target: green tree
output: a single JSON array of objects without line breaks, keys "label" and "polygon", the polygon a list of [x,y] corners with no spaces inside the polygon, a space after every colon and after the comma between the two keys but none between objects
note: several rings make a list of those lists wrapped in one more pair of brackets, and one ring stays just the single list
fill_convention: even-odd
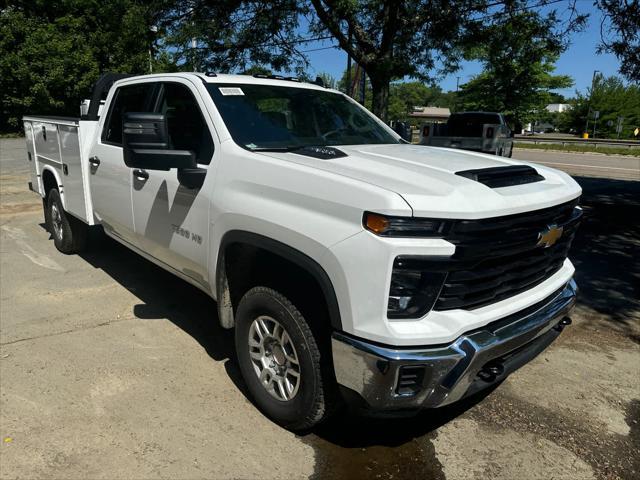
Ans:
[{"label": "green tree", "polygon": [[253,65],[242,72],[242,74],[247,75],[272,75],[272,71],[270,69],[263,66]]},{"label": "green tree", "polygon": [[[228,71],[245,69],[251,64],[268,65],[276,72],[291,68],[301,73],[309,63],[303,47],[312,41],[332,39],[365,70],[371,85],[372,112],[386,120],[391,81],[409,78],[430,82],[440,75],[455,70],[465,50],[483,40],[484,28],[496,25],[496,19],[539,6],[551,0],[512,0],[501,2],[490,0],[414,0],[410,1],[392,0],[167,0],[163,24],[168,30],[167,41],[179,61],[196,68]],[[541,30],[554,27],[559,18],[550,12],[547,22],[541,15],[530,20],[539,20]]]},{"label": "green tree", "polygon": [[625,85],[618,76],[605,77],[596,77],[593,87],[584,94],[577,92],[573,107],[568,113],[571,128],[577,132],[583,131],[587,122],[587,116],[589,116],[589,133],[593,135],[594,121],[594,112],[599,112],[599,117],[596,124],[596,136],[602,138],[617,138],[616,128],[619,116],[623,118],[623,128],[620,138],[634,138],[633,130],[640,127],[640,85],[635,84]]},{"label": "green tree", "polygon": [[166,44],[174,53],[175,60],[183,69],[205,71],[245,71],[256,65],[277,72],[293,67],[299,75],[303,73],[307,60],[299,50],[300,40],[303,36],[298,30],[301,17],[308,9],[303,2],[287,0],[167,0],[160,12],[160,23],[166,32]]},{"label": "green tree", "polygon": [[150,28],[154,9],[152,1],[114,0],[107,2],[96,2],[89,0],[68,0],[62,3],[43,0],[27,1],[13,1],[0,11],[0,130],[18,130],[21,125],[20,119],[26,113],[79,115],[79,101],[89,95],[92,85],[101,73],[108,71],[131,73],[147,73],[151,62],[165,67],[170,64],[166,55],[161,55],[156,62],[150,57],[154,36]]},{"label": "green tree", "polygon": [[597,51],[613,53],[621,62],[619,72],[631,81],[640,82],[640,0],[597,0],[593,2],[603,11],[605,18],[601,26],[601,43]]},{"label": "green tree", "polygon": [[336,79],[331,75],[325,72],[321,72],[317,77],[321,78],[324,84],[327,88],[335,89],[338,87],[338,83]]},{"label": "green tree", "polygon": [[388,113],[389,118],[393,120],[403,120],[407,118],[415,106],[442,106],[443,93],[440,87],[430,87],[420,82],[402,82],[391,84],[390,91]]},{"label": "green tree", "polygon": [[468,110],[485,110],[503,112],[518,124],[523,124],[532,120],[543,111],[544,107],[556,97],[551,90],[569,87],[573,84],[572,79],[565,75],[553,75],[555,62],[567,46],[563,33],[554,29],[558,19],[553,14],[543,17],[539,12],[529,11],[521,11],[508,15],[483,32],[478,46],[471,48],[467,54],[471,58],[478,58],[483,62],[484,71],[460,87],[461,107]]}]

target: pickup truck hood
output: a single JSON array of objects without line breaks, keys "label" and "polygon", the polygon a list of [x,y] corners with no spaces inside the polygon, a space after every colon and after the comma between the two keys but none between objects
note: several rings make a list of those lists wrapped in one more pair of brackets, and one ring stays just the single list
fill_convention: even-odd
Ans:
[{"label": "pickup truck hood", "polygon": [[[477,218],[505,215],[543,208],[568,201],[580,195],[581,190],[575,181],[565,173],[539,165],[473,152],[406,144],[392,145],[336,146],[348,156],[328,160],[315,158],[293,152],[284,153],[269,152],[264,154],[363,181],[394,192],[403,197],[413,211],[413,215],[422,217]],[[483,184],[455,174],[460,171],[509,165],[531,165],[544,177],[545,181],[499,188],[491,188]]]}]

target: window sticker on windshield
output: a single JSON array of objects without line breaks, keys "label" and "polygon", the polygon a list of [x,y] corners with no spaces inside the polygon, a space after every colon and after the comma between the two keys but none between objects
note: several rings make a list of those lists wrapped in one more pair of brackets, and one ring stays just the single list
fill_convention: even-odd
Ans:
[{"label": "window sticker on windshield", "polygon": [[220,93],[224,96],[240,96],[244,95],[244,93],[241,88],[235,87],[219,87],[219,89]]}]

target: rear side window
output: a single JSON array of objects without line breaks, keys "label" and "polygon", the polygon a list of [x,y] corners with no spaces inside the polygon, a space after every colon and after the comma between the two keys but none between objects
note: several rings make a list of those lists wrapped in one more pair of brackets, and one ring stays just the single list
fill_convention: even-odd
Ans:
[{"label": "rear side window", "polygon": [[128,112],[152,112],[151,102],[154,89],[157,83],[142,83],[132,85],[119,87],[115,93],[105,125],[102,134],[102,141],[121,146],[122,143],[122,119],[124,114]]},{"label": "rear side window", "polygon": [[172,149],[194,151],[198,164],[209,164],[212,158],[214,147],[210,131],[205,121],[196,99],[190,89],[184,84],[167,82],[162,84],[161,94],[156,112],[165,115]]}]

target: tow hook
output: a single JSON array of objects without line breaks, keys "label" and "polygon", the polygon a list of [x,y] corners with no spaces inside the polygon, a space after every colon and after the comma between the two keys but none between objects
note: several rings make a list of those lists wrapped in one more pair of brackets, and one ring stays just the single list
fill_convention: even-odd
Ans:
[{"label": "tow hook", "polygon": [[557,332],[562,332],[565,326],[571,325],[572,321],[570,317],[564,317],[554,328]]},{"label": "tow hook", "polygon": [[500,363],[491,363],[493,364],[488,364],[479,371],[477,375],[481,379],[489,383],[493,382],[496,378],[504,373],[504,366]]}]

